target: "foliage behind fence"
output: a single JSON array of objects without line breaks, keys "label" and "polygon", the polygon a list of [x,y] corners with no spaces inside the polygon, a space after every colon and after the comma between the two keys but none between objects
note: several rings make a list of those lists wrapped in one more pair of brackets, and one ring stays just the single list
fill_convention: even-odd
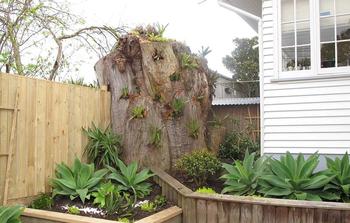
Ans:
[{"label": "foliage behind fence", "polygon": [[82,131],[82,127],[88,127],[94,122],[97,126],[106,127],[110,122],[110,93],[102,90],[79,86],[52,82],[13,75],[0,74],[0,205],[3,200],[5,180],[11,133],[16,92],[19,92],[17,123],[14,127],[15,129],[11,170],[9,176],[9,191],[8,195],[9,201],[19,201],[49,190],[49,178],[53,176],[56,163],[65,162],[71,163],[76,156],[81,157],[83,149],[87,141],[86,137]]}]

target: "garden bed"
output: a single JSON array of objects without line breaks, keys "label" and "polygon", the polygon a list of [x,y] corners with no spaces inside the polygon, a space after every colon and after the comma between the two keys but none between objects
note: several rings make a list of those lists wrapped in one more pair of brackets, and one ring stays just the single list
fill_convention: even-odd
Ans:
[{"label": "garden bed", "polygon": [[299,223],[303,222],[308,223],[350,223],[350,204],[343,203],[329,202],[299,201],[294,200],[263,198],[246,196],[238,196],[215,194],[209,195],[196,193],[165,172],[157,169],[151,170],[157,175],[153,178],[162,188],[162,193],[170,200],[178,204],[183,210],[183,223],[201,223],[205,222],[212,223],[244,223],[248,222],[255,223]]}]

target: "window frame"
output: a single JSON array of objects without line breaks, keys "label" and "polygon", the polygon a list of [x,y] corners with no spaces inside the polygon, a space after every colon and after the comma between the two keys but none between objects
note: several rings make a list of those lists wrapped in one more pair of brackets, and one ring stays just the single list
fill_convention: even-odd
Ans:
[{"label": "window frame", "polygon": [[[310,48],[311,66],[310,70],[301,70],[287,71],[283,71],[282,64],[282,18],[282,0],[277,0],[277,36],[278,48],[277,52],[278,58],[278,66],[277,79],[317,77],[329,75],[350,75],[350,66],[327,68],[321,68],[321,56],[320,23],[321,17],[319,12],[320,6],[319,0],[309,0],[310,31]],[[296,6],[294,3],[294,17],[296,14]]]}]

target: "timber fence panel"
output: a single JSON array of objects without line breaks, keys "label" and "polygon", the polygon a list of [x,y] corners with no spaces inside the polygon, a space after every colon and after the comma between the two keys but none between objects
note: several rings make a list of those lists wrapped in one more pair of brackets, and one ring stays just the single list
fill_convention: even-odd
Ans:
[{"label": "timber fence panel", "polygon": [[54,174],[56,164],[63,162],[71,164],[75,157],[82,158],[83,150],[88,138],[83,134],[82,127],[89,127],[93,123],[102,128],[107,127],[110,123],[110,93],[103,90],[75,85],[65,84],[8,74],[0,74],[0,204],[2,204],[4,191],[6,166],[9,149],[12,115],[15,104],[15,97],[17,89],[19,93],[17,123],[15,127],[15,138],[13,148],[13,159],[10,174],[8,199],[9,203],[22,202],[33,196],[50,191],[49,180]]}]

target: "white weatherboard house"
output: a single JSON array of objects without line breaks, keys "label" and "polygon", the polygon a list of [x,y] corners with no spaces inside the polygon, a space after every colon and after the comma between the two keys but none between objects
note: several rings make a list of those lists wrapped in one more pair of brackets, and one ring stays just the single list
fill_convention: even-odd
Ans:
[{"label": "white weatherboard house", "polygon": [[237,13],[259,33],[260,45],[261,101],[262,153],[278,155],[286,152],[310,154],[316,152],[333,156],[343,154],[350,149],[350,0],[219,0],[220,5]]}]

